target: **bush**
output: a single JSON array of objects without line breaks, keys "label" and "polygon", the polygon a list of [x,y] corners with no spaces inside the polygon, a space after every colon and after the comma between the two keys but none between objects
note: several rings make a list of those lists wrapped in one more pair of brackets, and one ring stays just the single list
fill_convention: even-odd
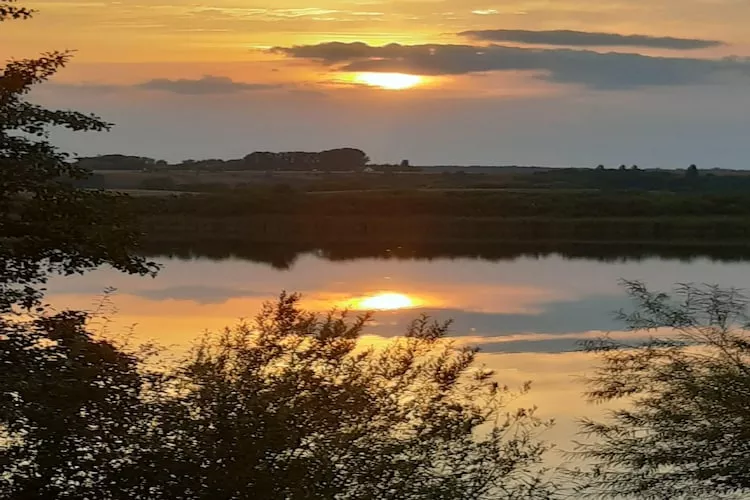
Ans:
[{"label": "bush", "polygon": [[85,314],[68,313],[28,323],[1,323],[0,364],[6,370],[0,382],[0,462],[5,473],[0,478],[0,498],[299,499],[421,499],[548,498],[551,494],[538,466],[547,447],[534,437],[545,425],[529,409],[504,414],[509,392],[493,381],[493,373],[476,366],[474,349],[458,348],[445,340],[446,326],[419,319],[410,326],[405,336],[381,349],[367,348],[359,343],[369,317],[350,319],[341,312],[320,316],[299,309],[297,295],[282,295],[278,302],[266,305],[252,325],[246,323],[204,339],[185,360],[165,372],[148,371],[153,362],[147,351],[130,352],[88,333]]}]

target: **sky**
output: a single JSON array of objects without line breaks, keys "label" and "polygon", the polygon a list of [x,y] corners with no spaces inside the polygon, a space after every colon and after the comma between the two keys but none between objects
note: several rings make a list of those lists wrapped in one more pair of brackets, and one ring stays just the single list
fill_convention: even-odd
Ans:
[{"label": "sky", "polygon": [[32,98],[43,105],[93,112],[116,125],[108,134],[83,135],[59,132],[52,136],[61,147],[81,155],[116,153],[148,156],[170,160],[240,157],[257,150],[281,151],[360,147],[376,162],[410,161],[415,164],[590,166],[636,164],[646,167],[681,168],[694,163],[702,167],[750,168],[750,30],[750,2],[744,0],[217,0],[209,4],[197,0],[50,0],[24,2],[39,11],[33,20],[0,24],[0,59],[31,57],[48,50],[72,49],[77,52],[69,67],[33,93]]}]

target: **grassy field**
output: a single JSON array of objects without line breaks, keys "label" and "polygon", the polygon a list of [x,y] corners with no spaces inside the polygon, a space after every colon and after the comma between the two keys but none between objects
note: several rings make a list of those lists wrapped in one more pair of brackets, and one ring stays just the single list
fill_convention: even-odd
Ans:
[{"label": "grassy field", "polygon": [[349,216],[311,217],[266,214],[268,215],[224,217],[184,217],[169,215],[153,215],[142,219],[148,242],[171,245],[195,242],[233,242],[243,246],[255,244],[292,244],[317,245],[338,243],[416,245],[427,245],[447,243],[564,242],[638,243],[646,245],[709,245],[750,243],[750,218],[659,218],[649,219],[597,218],[593,219],[436,217],[432,216],[375,217]]},{"label": "grassy field", "polygon": [[627,190],[673,192],[741,192],[750,190],[750,171],[695,170],[691,171],[679,170],[603,169],[570,168],[566,169],[506,167],[502,168],[455,168],[451,169],[429,168],[417,169],[407,172],[329,172],[307,171],[210,171],[197,169],[175,168],[156,171],[128,170],[103,170],[95,172],[91,184],[104,189],[137,189],[170,191],[225,192],[234,190],[283,188],[303,192],[324,192],[418,189],[456,191],[513,189],[553,190],[601,190],[610,191]]},{"label": "grassy field", "polygon": [[302,217],[350,216],[396,218],[419,216],[485,218],[572,218],[576,219],[682,217],[695,218],[750,217],[750,191],[737,193],[680,193],[639,191],[619,192],[562,189],[558,190],[525,190],[521,189],[491,190],[379,190],[306,193],[286,188],[274,189],[248,189],[210,195],[171,197],[139,197],[133,199],[133,207],[145,216],[156,214],[183,217],[226,217],[272,215],[286,215]]},{"label": "grassy field", "polygon": [[[191,185],[181,184],[180,189],[158,190],[132,188],[130,204],[143,223],[147,246],[155,251],[160,248],[175,252],[196,247],[247,252],[254,248],[274,246],[281,256],[301,250],[369,245],[375,248],[417,248],[427,255],[446,245],[458,247],[525,245],[526,251],[582,244],[629,248],[632,254],[633,247],[710,248],[712,254],[722,253],[717,249],[732,247],[731,258],[750,254],[750,191],[734,180],[729,184],[713,179],[685,179],[674,174],[651,176],[636,172],[607,172],[601,177],[592,171],[546,175],[536,183],[526,182],[540,174],[507,175],[500,178],[453,174],[421,175],[313,174],[269,175],[250,172],[206,174],[206,179],[235,179],[235,188],[218,188],[212,193],[198,192],[213,184],[205,183],[191,195],[184,195]],[[188,173],[181,172],[180,182],[192,179]],[[646,189],[659,184],[676,189]],[[132,177],[155,174],[127,172]],[[628,189],[613,188],[624,182]],[[293,179],[297,184],[277,181]]]}]

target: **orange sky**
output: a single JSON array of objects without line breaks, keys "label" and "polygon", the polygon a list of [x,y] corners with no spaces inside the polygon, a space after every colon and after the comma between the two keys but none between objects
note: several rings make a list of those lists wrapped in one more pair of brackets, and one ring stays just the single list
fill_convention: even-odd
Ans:
[{"label": "orange sky", "polygon": [[[298,0],[254,1],[222,0],[206,3],[184,0],[130,0],[112,1],[86,0],[32,1],[24,2],[40,11],[35,20],[25,23],[7,23],[0,32],[0,46],[3,52],[10,47],[14,55],[26,55],[57,48],[69,48],[78,50],[77,63],[131,63],[129,76],[133,80],[158,76],[196,76],[210,68],[224,68],[231,76],[253,81],[271,79],[268,68],[285,68],[291,80],[311,77],[310,67],[300,70],[282,58],[262,52],[269,47],[337,41],[348,42],[358,41],[376,45],[388,44],[461,43],[460,31],[501,28],[540,30],[563,29],[645,35],[720,39],[732,45],[701,52],[705,55],[741,54],[750,44],[750,35],[745,28],[750,16],[750,3],[722,0],[709,2],[700,0],[620,0],[604,2],[592,0],[519,0],[503,2],[488,0],[320,0],[314,3]],[[87,75],[90,79],[109,81],[108,74]],[[158,71],[147,63],[170,63]],[[232,70],[232,63],[253,63]],[[70,70],[67,79],[76,73]]]},{"label": "orange sky", "polygon": [[[726,0],[319,0],[314,3],[301,0],[216,0],[210,4],[192,0],[30,0],[24,3],[40,11],[32,21],[3,23],[0,29],[0,58],[30,56],[52,49],[76,49],[76,59],[36,98],[52,106],[75,106],[101,114],[119,127],[99,141],[59,135],[61,146],[83,154],[121,153],[146,155],[174,160],[196,157],[237,157],[254,150],[287,150],[358,146],[377,161],[399,161],[405,157],[419,163],[590,165],[636,163],[646,166],[677,167],[692,163],[744,168],[748,142],[736,131],[744,126],[750,100],[744,100],[750,79],[749,1]],[[472,39],[460,33],[479,30],[566,30],[617,37],[632,35],[702,40],[716,43],[683,51],[657,44],[593,45],[564,42],[528,44],[522,40]],[[363,66],[386,72],[427,74],[415,88],[385,93],[361,75]],[[364,43],[363,53],[330,59],[329,42]],[[384,58],[379,48],[390,43],[402,44],[402,53]],[[252,117],[263,114],[266,126],[260,129]],[[295,45],[312,53],[293,53]],[[429,49],[441,57],[424,58]],[[305,123],[315,116],[317,127]],[[477,53],[491,51],[482,61]]]}]

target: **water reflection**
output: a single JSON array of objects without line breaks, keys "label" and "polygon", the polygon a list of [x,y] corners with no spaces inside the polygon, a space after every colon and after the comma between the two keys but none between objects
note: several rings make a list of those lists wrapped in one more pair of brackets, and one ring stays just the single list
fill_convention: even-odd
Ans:
[{"label": "water reflection", "polygon": [[409,309],[417,306],[418,302],[414,299],[402,293],[386,292],[380,292],[375,294],[353,300],[347,305],[352,309],[356,310],[377,311],[385,311]]},{"label": "water reflection", "polygon": [[178,343],[207,329],[218,329],[241,318],[253,316],[264,301],[275,298],[281,290],[303,293],[303,306],[316,311],[325,311],[333,307],[378,311],[371,333],[384,338],[399,334],[414,317],[423,313],[440,320],[454,319],[454,334],[457,338],[472,339],[489,352],[556,352],[574,350],[578,341],[590,337],[591,332],[617,331],[622,327],[614,319],[614,312],[629,305],[617,283],[620,278],[645,280],[654,288],[667,288],[676,282],[716,283],[742,288],[750,282],[750,266],[742,263],[727,263],[698,259],[687,263],[677,260],[648,259],[637,262],[624,261],[612,262],[567,259],[562,257],[526,258],[496,262],[473,259],[402,260],[364,259],[353,261],[331,261],[315,255],[305,255],[298,258],[292,270],[283,272],[266,265],[235,259],[218,261],[203,259],[187,260],[165,259],[163,271],[154,280],[122,275],[113,271],[103,270],[78,278],[55,279],[50,285],[52,303],[57,306],[88,309],[106,287],[118,288],[116,321],[123,325],[137,324],[138,335]]},{"label": "water reflection", "polygon": [[220,240],[165,242],[150,242],[144,250],[152,256],[173,259],[192,259],[197,257],[219,260],[241,259],[266,264],[281,270],[293,269],[297,260],[308,255],[315,255],[330,261],[345,261],[374,258],[403,260],[478,259],[489,261],[504,261],[522,258],[544,258],[560,256],[566,259],[579,259],[606,262],[636,262],[658,258],[689,262],[700,257],[723,262],[741,262],[750,260],[750,244],[743,242],[715,244],[708,243],[644,242],[620,242],[554,241],[537,240],[525,241],[446,241],[421,244],[413,242],[321,243],[310,244],[249,242],[228,237]]},{"label": "water reflection", "polygon": [[153,339],[177,349],[184,348],[205,330],[217,330],[256,313],[264,301],[274,299],[282,289],[303,293],[303,306],[316,311],[348,306],[355,310],[378,309],[374,323],[368,327],[368,342],[381,343],[404,333],[408,323],[423,312],[439,320],[453,319],[452,335],[458,344],[478,345],[483,350],[481,361],[497,371],[499,382],[514,387],[531,379],[534,388],[518,405],[539,405],[542,417],[555,417],[559,423],[546,437],[568,450],[575,433],[575,418],[599,414],[604,408],[585,403],[579,378],[593,368],[592,358],[578,351],[578,342],[608,333],[622,339],[633,339],[633,333],[623,331],[613,312],[630,305],[617,283],[620,278],[645,280],[654,288],[665,289],[677,282],[715,283],[742,288],[750,284],[750,265],[699,258],[686,261],[677,259],[607,260],[570,259],[564,256],[526,257],[498,261],[449,258],[422,260],[376,258],[332,261],[319,255],[299,255],[290,271],[281,271],[266,264],[239,259],[163,259],[164,269],[156,279],[127,276],[105,269],[81,277],[54,279],[50,284],[50,301],[58,308],[69,307],[91,309],[106,287],[115,286],[119,291],[113,300],[118,312],[111,312],[107,330],[115,332],[132,329],[139,340]]}]

